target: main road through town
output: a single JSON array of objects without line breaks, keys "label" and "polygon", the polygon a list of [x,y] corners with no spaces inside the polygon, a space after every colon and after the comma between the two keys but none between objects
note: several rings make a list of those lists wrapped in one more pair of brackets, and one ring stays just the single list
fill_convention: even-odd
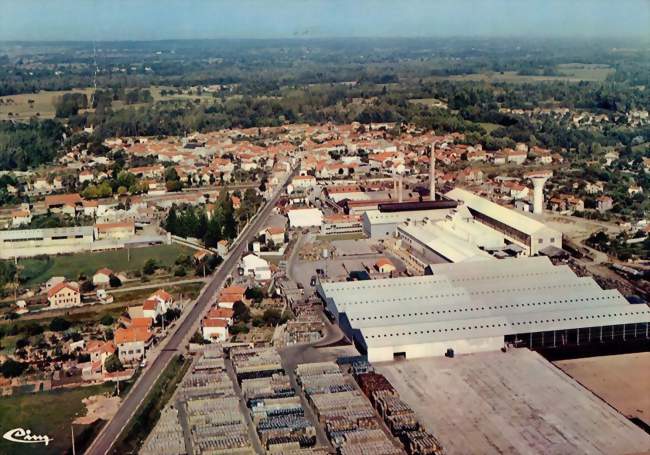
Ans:
[{"label": "main road through town", "polygon": [[233,244],[229,253],[222,264],[218,268],[206,285],[187,316],[182,320],[162,351],[143,372],[125,398],[118,411],[115,415],[103,428],[85,453],[89,455],[102,455],[110,453],[111,448],[163,371],[175,355],[183,351],[186,341],[191,335],[192,330],[206,311],[214,301],[217,292],[231,272],[235,269],[244,250],[255,235],[260,231],[286,186],[295,172],[294,170],[287,178],[283,185],[278,189],[246,227]]}]

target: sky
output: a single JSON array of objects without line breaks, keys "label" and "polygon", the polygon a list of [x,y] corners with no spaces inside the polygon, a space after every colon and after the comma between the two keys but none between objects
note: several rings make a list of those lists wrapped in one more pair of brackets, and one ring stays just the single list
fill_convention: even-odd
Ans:
[{"label": "sky", "polygon": [[431,37],[454,36],[487,37],[520,36],[547,37],[650,37],[650,0],[355,0],[43,0],[0,0],[0,40],[58,41],[62,40],[81,41],[232,38],[351,37]]}]

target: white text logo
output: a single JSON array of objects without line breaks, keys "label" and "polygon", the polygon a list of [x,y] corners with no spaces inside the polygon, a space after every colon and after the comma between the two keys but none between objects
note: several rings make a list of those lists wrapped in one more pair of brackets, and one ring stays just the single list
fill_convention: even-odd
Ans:
[{"label": "white text logo", "polygon": [[31,430],[25,430],[21,428],[16,428],[6,432],[3,436],[4,439],[14,442],[21,443],[43,443],[47,446],[53,439],[48,436],[35,435],[31,433]]}]

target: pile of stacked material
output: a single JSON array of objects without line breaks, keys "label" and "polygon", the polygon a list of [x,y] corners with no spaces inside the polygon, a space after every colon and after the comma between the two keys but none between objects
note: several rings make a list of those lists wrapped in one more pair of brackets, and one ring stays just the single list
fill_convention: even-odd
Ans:
[{"label": "pile of stacked material", "polygon": [[320,421],[324,424],[329,438],[333,445],[342,453],[357,454],[398,454],[404,452],[389,436],[380,429],[381,424],[371,404],[365,396],[357,390],[351,377],[343,373],[335,362],[318,363],[298,365],[296,369],[298,380]]},{"label": "pile of stacked material", "polygon": [[443,453],[441,445],[435,437],[424,430],[419,422],[415,413],[410,406],[401,400],[398,394],[390,383],[383,375],[373,372],[369,372],[356,375],[357,382],[364,393],[370,399],[390,430],[393,435],[400,439],[409,454],[439,454]]},{"label": "pile of stacked material", "polygon": [[245,379],[273,376],[274,374],[283,372],[280,356],[275,348],[271,347],[237,347],[230,350],[230,355],[237,378],[239,382]]},{"label": "pile of stacked material", "polygon": [[267,398],[281,398],[294,396],[295,392],[290,383],[289,377],[281,373],[277,373],[269,377],[256,378],[243,380],[241,384],[242,392],[249,406],[256,400]]},{"label": "pile of stacked material", "polygon": [[181,425],[178,416],[178,411],[170,407],[166,407],[161,413],[159,420],[145,442],[140,452],[142,455],[180,455],[186,453],[186,449]]}]

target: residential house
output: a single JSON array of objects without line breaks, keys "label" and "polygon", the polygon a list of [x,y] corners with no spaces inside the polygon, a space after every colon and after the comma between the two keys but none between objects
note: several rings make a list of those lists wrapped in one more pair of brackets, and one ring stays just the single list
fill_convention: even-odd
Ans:
[{"label": "residential house", "polygon": [[284,244],[285,236],[285,227],[267,227],[262,233],[265,237],[267,243],[270,241],[276,245],[280,245]]},{"label": "residential house", "polygon": [[609,196],[605,195],[601,195],[596,199],[597,205],[597,207],[596,207],[599,212],[603,213],[612,209],[613,207],[613,199]]},{"label": "residential house", "polygon": [[227,337],[228,333],[228,329],[229,323],[224,319],[213,319],[207,318],[202,321],[202,334],[205,339],[211,341],[224,341]]},{"label": "residential house", "polygon": [[70,193],[72,194],[49,195],[45,197],[45,205],[46,209],[53,213],[62,213],[75,217],[78,211],[83,211],[83,201],[81,197],[78,193]]},{"label": "residential house", "polygon": [[32,216],[30,211],[26,209],[19,209],[11,212],[11,226],[15,228],[30,224],[32,220]]},{"label": "residential house", "polygon": [[51,308],[67,308],[81,305],[81,298],[79,288],[68,282],[61,282],[50,289],[47,294],[48,301]]},{"label": "residential house", "polygon": [[235,302],[239,301],[244,302],[245,300],[245,296],[246,288],[241,286],[228,286],[230,287],[223,288],[220,292],[217,299],[217,303],[219,308],[228,308],[232,309]]},{"label": "residential house", "polygon": [[113,276],[113,271],[107,268],[100,268],[93,276],[92,281],[95,286],[108,286],[110,283],[110,278],[112,274]]},{"label": "residential house", "polygon": [[376,268],[378,272],[386,274],[396,271],[396,268],[394,264],[387,258],[383,257],[378,259],[375,263],[375,268]]},{"label": "residential house", "polygon": [[271,279],[272,275],[270,265],[267,261],[252,253],[244,256],[241,261],[241,266],[245,274],[252,276],[256,281],[266,281]]},{"label": "residential house", "polygon": [[120,328],[115,331],[114,336],[114,342],[118,350],[118,357],[123,364],[128,365],[139,362],[144,358],[146,351],[151,345],[153,341],[153,334],[149,329],[141,327],[130,327],[128,328]]}]

